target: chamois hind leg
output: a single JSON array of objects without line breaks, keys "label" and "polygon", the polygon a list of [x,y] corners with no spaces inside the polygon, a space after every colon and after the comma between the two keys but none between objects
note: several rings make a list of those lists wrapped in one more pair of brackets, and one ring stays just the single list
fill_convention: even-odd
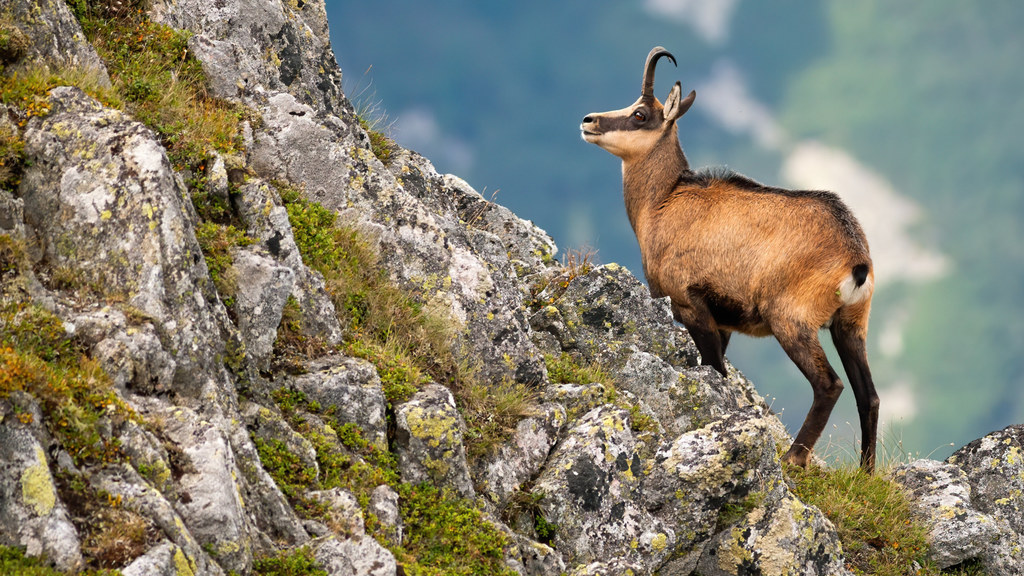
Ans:
[{"label": "chamois hind leg", "polygon": [[875,389],[867,360],[865,338],[863,327],[866,323],[866,311],[841,309],[833,320],[830,327],[831,336],[835,345],[856,398],[861,428],[862,448],[860,466],[868,473],[874,472],[879,399]]},{"label": "chamois hind leg", "polygon": [[813,391],[813,402],[804,422],[792,445],[784,457],[786,461],[806,468],[811,451],[822,433],[830,415],[843,389],[843,384],[828,362],[814,329],[804,328],[792,330],[793,334],[781,334],[776,331],[776,336],[785,351],[809,381]]},{"label": "chamois hind leg", "polygon": [[727,376],[727,370],[725,365],[724,348],[720,330],[706,305],[701,301],[695,301],[685,306],[672,302],[672,309],[674,318],[686,327],[700,354],[702,364],[713,366],[722,376]]}]

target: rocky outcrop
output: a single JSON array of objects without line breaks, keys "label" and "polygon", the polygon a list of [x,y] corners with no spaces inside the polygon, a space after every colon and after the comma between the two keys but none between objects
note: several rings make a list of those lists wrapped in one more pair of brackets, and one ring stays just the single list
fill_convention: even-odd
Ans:
[{"label": "rocky outcrop", "polygon": [[[323,1],[152,1],[143,17],[190,32],[189,51],[200,60],[212,93],[247,111],[238,123],[241,152],[203,152],[204,168],[179,166],[168,158],[168,137],[72,86],[59,86],[39,96],[39,109],[0,108],[4,130],[15,134],[23,160],[17,187],[0,189],[0,361],[0,545],[19,547],[64,571],[116,567],[126,574],[248,574],[282,554],[333,573],[388,576],[415,571],[415,562],[491,562],[476,572],[525,574],[848,574],[836,530],[818,509],[801,502],[790,489],[777,457],[790,438],[749,382],[733,368],[727,378],[701,365],[690,337],[629,271],[617,265],[555,264],[555,244],[542,230],[482,196],[458,176],[439,174],[426,158],[395,146],[381,159],[341,91],[339,69],[329,46]],[[946,463],[913,462],[894,474],[919,500],[921,517],[932,527],[932,558],[944,567],[978,558],[992,574],[1018,573],[1021,537],[1021,431],[1012,428],[969,445]],[[401,345],[358,347],[361,326],[338,318],[361,303],[337,298],[327,276],[310,268],[284,198],[284,189],[328,210],[374,246],[383,277],[418,311],[427,311],[454,327],[444,349],[460,368],[414,371]],[[13,1],[0,8],[0,21],[24,46],[3,56],[3,65],[60,64],[105,71],[65,3]],[[216,268],[198,240],[201,228],[229,227],[243,239],[224,251]],[[133,529],[127,546],[98,543],[94,519],[105,532]],[[200,185],[205,199],[223,204],[223,222],[206,219],[194,194]],[[278,363],[283,333],[293,338],[296,358]],[[46,374],[51,367],[89,383],[79,388]],[[229,295],[213,280],[227,269],[235,281]],[[413,493],[429,489],[434,501],[417,502]]]},{"label": "rocky outcrop", "polygon": [[970,562],[980,563],[990,575],[1007,575],[1024,573],[1024,457],[1021,452],[1024,445],[1024,426],[1011,426],[968,444],[943,462],[919,460],[907,464],[894,471],[894,478],[912,494],[916,512],[929,528],[930,557],[942,569]]}]

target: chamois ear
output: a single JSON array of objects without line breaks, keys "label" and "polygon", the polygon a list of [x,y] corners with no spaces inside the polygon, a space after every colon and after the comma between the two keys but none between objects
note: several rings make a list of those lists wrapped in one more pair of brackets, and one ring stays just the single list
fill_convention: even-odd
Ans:
[{"label": "chamois ear", "polygon": [[680,82],[676,82],[671,90],[664,107],[665,122],[670,123],[674,122],[685,113],[693,103],[696,95],[694,90],[685,98],[681,100],[681,86]]}]

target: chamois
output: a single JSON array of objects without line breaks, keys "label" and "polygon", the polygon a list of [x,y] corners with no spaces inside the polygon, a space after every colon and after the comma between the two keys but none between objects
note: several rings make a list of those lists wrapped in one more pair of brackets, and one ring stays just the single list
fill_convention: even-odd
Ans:
[{"label": "chamois", "polygon": [[817,191],[795,191],[765,186],[731,171],[720,169],[692,171],[678,140],[676,121],[691,107],[697,94],[693,90],[683,99],[679,81],[672,88],[664,105],[654,96],[654,69],[661,56],[675,63],[675,58],[659,45],[646,58],[640,99],[624,109],[586,115],[580,127],[582,137],[622,159],[623,193],[627,214],[640,246],[643,269],[653,298],[669,296],[674,318],[688,329],[704,363],[727,375],[724,353],[732,332],[774,337],[810,383],[814,393],[810,411],[784,459],[804,467],[844,386],[819,343],[818,330],[828,327],[857,400],[862,436],[861,468],[873,472],[879,402],[869,369],[865,347],[874,276],[866,238],[856,219],[835,193]]}]

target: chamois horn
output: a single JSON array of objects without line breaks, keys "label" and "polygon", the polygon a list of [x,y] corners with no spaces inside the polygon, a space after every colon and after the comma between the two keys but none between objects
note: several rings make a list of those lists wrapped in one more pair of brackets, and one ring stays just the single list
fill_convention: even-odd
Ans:
[{"label": "chamois horn", "polygon": [[650,51],[646,61],[642,87],[642,97],[648,97],[653,96],[654,74],[657,61],[663,56],[667,57],[674,65],[678,65],[673,55],[661,46],[657,46]]}]

